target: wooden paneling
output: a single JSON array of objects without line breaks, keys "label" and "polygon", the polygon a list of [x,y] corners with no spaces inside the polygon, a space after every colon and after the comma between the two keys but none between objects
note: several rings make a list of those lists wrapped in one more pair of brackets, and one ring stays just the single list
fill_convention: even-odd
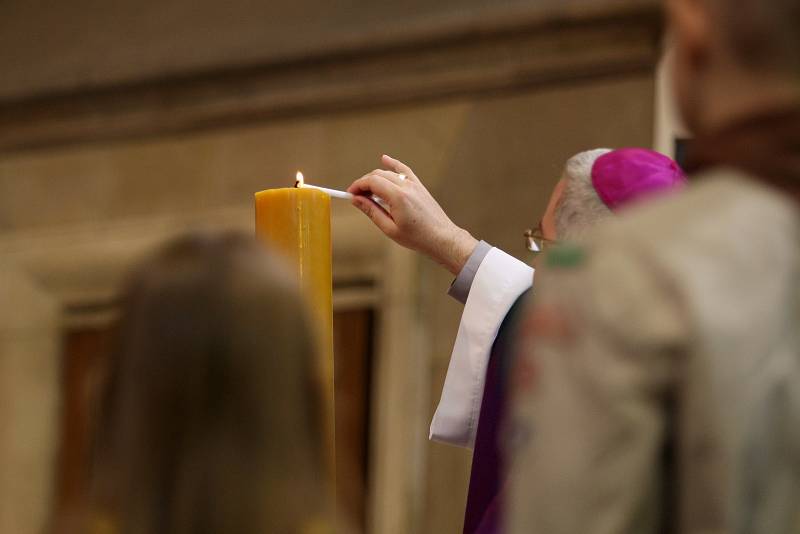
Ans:
[{"label": "wooden paneling", "polygon": [[368,450],[372,356],[374,344],[374,311],[367,309],[355,309],[336,313],[334,319],[336,417],[336,449],[337,501],[341,512],[353,522],[358,532],[364,532],[366,525],[366,509],[368,470]]},{"label": "wooden paneling", "polygon": [[113,326],[74,329],[66,332],[64,338],[62,361],[61,442],[60,446],[56,506],[58,510],[67,510],[79,503],[85,495],[88,488],[89,465],[91,449],[90,439],[92,426],[95,420],[100,382],[108,356],[109,346],[113,332]]}]

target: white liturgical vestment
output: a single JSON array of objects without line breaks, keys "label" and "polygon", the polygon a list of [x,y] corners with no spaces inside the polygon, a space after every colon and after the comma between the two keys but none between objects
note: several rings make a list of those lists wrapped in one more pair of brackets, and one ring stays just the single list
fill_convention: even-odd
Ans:
[{"label": "white liturgical vestment", "polygon": [[430,427],[430,439],[449,444],[471,448],[474,444],[486,377],[486,372],[492,347],[504,318],[518,298],[532,285],[534,270],[526,264],[498,249],[481,242],[470,261],[483,251],[485,255],[476,270],[468,293],[445,380],[441,398]]}]

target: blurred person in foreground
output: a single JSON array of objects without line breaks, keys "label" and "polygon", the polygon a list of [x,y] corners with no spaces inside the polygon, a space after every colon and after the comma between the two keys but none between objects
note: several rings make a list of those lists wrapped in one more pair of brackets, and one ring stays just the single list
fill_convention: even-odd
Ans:
[{"label": "blurred person in foreground", "polygon": [[520,328],[527,337],[518,363],[513,405],[511,487],[508,523],[511,534],[653,534],[657,533],[794,534],[800,532],[800,193],[800,0],[667,0],[675,43],[673,74],[680,110],[696,135],[690,165],[693,187],[677,198],[651,204],[608,223],[577,245],[553,249],[537,274],[538,290]]},{"label": "blurred person in foreground", "polygon": [[[498,532],[500,505],[505,476],[498,437],[506,405],[506,371],[518,316],[534,278],[534,268],[474,237],[451,221],[410,168],[397,160],[384,156],[383,163],[392,170],[377,170],[356,181],[349,190],[357,195],[353,202],[386,234],[400,244],[427,255],[447,268],[457,277],[448,293],[465,305],[438,408],[431,424],[431,438],[446,443],[474,448],[464,527],[464,534]],[[683,172],[670,158],[650,150],[638,148],[596,149],[578,153],[567,161],[538,226],[528,237],[530,250],[539,252],[557,240],[577,237],[599,222],[632,205],[682,188],[686,182]],[[363,193],[380,195],[388,204],[391,211],[385,211]]]},{"label": "blurred person in foreground", "polygon": [[94,446],[95,452],[90,500],[82,531],[91,534],[311,534],[328,533],[329,506],[319,415],[313,329],[292,279],[279,263],[252,239],[233,234],[215,235],[199,234],[177,239],[137,268],[124,293],[123,318],[101,405]]}]

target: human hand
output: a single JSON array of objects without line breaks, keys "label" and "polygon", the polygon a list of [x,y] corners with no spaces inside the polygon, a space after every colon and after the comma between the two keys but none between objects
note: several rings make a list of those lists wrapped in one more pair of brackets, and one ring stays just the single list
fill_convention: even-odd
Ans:
[{"label": "human hand", "polygon": [[[347,191],[354,195],[352,203],[369,217],[384,234],[402,246],[424,254],[441,264],[455,275],[459,273],[477,245],[477,240],[466,231],[453,223],[410,168],[403,163],[384,154],[382,164],[390,170],[376,169],[351,184]],[[383,208],[371,198],[372,194],[383,200],[388,209]]]}]

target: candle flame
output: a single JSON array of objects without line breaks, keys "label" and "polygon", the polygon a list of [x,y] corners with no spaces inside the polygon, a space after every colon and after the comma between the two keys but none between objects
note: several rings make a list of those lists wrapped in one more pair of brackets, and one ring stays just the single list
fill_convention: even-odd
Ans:
[{"label": "candle flame", "polygon": [[304,177],[302,173],[303,172],[298,171],[296,174],[296,178],[295,187],[299,188],[304,186]]}]

